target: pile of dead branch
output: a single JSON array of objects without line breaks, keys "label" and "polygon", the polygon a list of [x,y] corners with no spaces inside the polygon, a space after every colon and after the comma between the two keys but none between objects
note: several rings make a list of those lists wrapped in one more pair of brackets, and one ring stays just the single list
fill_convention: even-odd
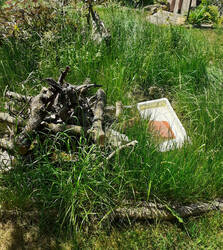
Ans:
[{"label": "pile of dead branch", "polygon": [[[51,78],[43,79],[50,87],[43,87],[39,94],[35,96],[26,96],[10,91],[4,92],[7,99],[6,106],[7,112],[0,112],[0,120],[8,125],[13,123],[13,127],[7,126],[8,130],[0,141],[0,146],[2,150],[1,155],[1,162],[10,167],[12,158],[10,155],[20,154],[25,156],[31,149],[31,145],[36,134],[42,132],[48,135],[66,131],[65,132],[70,134],[75,137],[82,136],[86,137],[90,143],[97,144],[102,150],[107,145],[112,145],[116,149],[107,156],[107,160],[113,157],[116,152],[126,147],[136,145],[136,141],[130,142],[127,136],[110,128],[115,119],[111,117],[105,120],[106,115],[106,111],[113,109],[117,118],[122,110],[122,104],[119,102],[116,103],[116,108],[106,106],[106,94],[100,85],[92,83],[90,79],[86,79],[82,85],[73,85],[64,81],[69,71],[69,66],[61,73],[57,81]],[[94,95],[89,94],[93,88],[99,88]]]}]

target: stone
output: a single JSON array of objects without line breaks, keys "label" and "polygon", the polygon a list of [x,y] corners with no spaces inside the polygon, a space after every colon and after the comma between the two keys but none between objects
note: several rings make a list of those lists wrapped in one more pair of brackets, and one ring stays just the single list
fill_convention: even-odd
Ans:
[{"label": "stone", "polygon": [[158,25],[171,25],[169,24],[176,25],[184,25],[186,20],[186,17],[182,15],[174,13],[173,13],[166,11],[158,11],[158,12],[151,16],[148,16],[147,20],[151,23]]},{"label": "stone", "polygon": [[152,15],[160,10],[168,10],[168,7],[164,5],[156,4],[152,4],[154,5],[148,5],[143,8],[144,11],[147,11]]}]

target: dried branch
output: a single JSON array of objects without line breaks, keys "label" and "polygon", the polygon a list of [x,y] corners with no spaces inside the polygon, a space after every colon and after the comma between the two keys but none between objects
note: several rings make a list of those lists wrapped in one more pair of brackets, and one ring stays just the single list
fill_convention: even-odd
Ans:
[{"label": "dried branch", "polygon": [[103,22],[100,18],[98,14],[93,9],[92,3],[88,2],[89,6],[88,8],[89,10],[89,14],[87,18],[89,24],[89,16],[93,17],[92,18],[92,39],[98,43],[99,45],[103,40],[105,41],[107,45],[109,45],[111,38],[111,36],[109,32],[106,28]]},{"label": "dried branch", "polygon": [[116,153],[121,151],[122,149],[133,146],[133,147],[139,142],[135,140],[133,141],[132,141],[124,145],[120,146],[109,155],[106,159],[107,161],[111,159]]},{"label": "dried branch", "polygon": [[13,151],[14,149],[14,145],[13,141],[5,139],[6,138],[2,138],[1,140],[0,138],[0,148],[2,148],[6,150]]},{"label": "dried branch", "polygon": [[105,137],[105,133],[103,129],[104,113],[104,109],[106,102],[106,96],[105,92],[101,89],[99,89],[96,94],[97,101],[93,109],[93,112],[94,116],[92,126],[90,130],[88,130],[88,134],[89,132],[92,136],[95,142],[102,146],[104,145]]},{"label": "dried branch", "polygon": [[48,123],[50,124],[47,123],[45,124],[44,125],[53,132],[55,133],[59,132],[63,132],[65,131],[75,135],[78,134],[79,134],[79,135],[84,133],[84,131],[82,127],[81,126],[73,125],[58,124]]},{"label": "dried branch", "polygon": [[119,102],[116,102],[116,114],[115,115],[117,119],[122,113],[123,111],[123,105],[121,101],[117,101]]},{"label": "dried branch", "polygon": [[64,71],[61,71],[61,74],[58,80],[58,82],[62,87],[65,78],[66,78],[67,73],[69,72],[70,68],[68,65]]},{"label": "dried branch", "polygon": [[17,101],[24,102],[31,102],[29,101],[33,98],[30,96],[26,96],[19,94],[15,92],[9,91],[8,90],[5,94],[5,96],[11,99],[13,99]]},{"label": "dried branch", "polygon": [[120,146],[129,142],[130,142],[129,138],[124,134],[122,134],[119,132],[110,128],[109,128],[107,129],[106,129],[105,133],[106,141],[110,144],[115,147],[120,147]]},{"label": "dried branch", "polygon": [[0,120],[7,123],[13,124],[19,126],[24,126],[24,124],[25,124],[23,120],[18,118],[15,118],[9,115],[8,113],[0,112]]},{"label": "dried branch", "polygon": [[15,162],[15,157],[11,155],[6,151],[2,151],[0,148],[0,172],[4,172],[10,170]]},{"label": "dried branch", "polygon": [[223,211],[223,199],[219,200],[215,200],[209,203],[201,202],[193,204],[188,205],[174,206],[170,207],[166,205],[149,202],[142,202],[134,205],[132,202],[127,202],[127,204],[122,207],[115,209],[114,214],[114,219],[143,220],[155,219],[166,220],[171,220],[175,219],[179,216],[181,218],[198,215],[209,212],[215,210]]}]

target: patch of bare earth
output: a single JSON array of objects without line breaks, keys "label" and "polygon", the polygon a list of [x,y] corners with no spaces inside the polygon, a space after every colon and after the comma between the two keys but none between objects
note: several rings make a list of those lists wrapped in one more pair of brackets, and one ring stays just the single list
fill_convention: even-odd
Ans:
[{"label": "patch of bare earth", "polygon": [[15,212],[7,212],[9,211],[4,212],[0,211],[0,250],[9,250],[32,249],[57,249],[59,248],[55,239],[53,236],[43,232],[40,228],[37,222],[38,218],[35,213],[26,214],[28,215]]}]

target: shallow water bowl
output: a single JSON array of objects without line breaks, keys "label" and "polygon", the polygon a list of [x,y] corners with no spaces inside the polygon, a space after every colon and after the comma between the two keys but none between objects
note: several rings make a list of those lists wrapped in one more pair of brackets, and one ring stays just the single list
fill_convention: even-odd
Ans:
[{"label": "shallow water bowl", "polygon": [[189,139],[184,128],[172,107],[167,98],[165,98],[155,100],[142,102],[137,104],[138,109],[142,118],[148,120],[148,129],[153,135],[158,145],[160,151],[163,152],[173,149],[182,147],[185,142],[189,140]]}]

